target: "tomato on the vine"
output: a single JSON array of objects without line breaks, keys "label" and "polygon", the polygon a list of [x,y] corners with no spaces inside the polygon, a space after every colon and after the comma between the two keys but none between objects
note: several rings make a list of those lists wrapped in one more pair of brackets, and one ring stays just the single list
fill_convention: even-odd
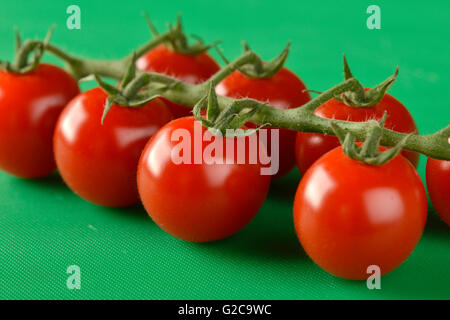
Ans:
[{"label": "tomato on the vine", "polygon": [[450,226],[450,161],[440,160],[429,158],[427,162],[426,169],[426,180],[428,192],[432,203],[436,211],[445,223]]},{"label": "tomato on the vine", "polygon": [[[190,84],[196,84],[204,82],[220,69],[219,65],[211,56],[204,52],[196,55],[190,55],[177,52],[169,48],[165,45],[161,44],[148,52],[136,61],[137,68],[143,71],[154,72],[161,73],[175,78]],[[192,115],[191,108],[177,104],[163,98],[168,107],[175,118]]]},{"label": "tomato on the vine", "polygon": [[53,154],[52,137],[59,114],[70,100],[80,92],[75,79],[59,67],[42,63],[35,69],[25,74],[21,74],[0,70],[0,168],[13,175],[25,178],[41,177],[50,174],[56,167]]},{"label": "tomato on the vine", "polygon": [[107,95],[101,88],[95,88],[80,94],[71,101],[61,115],[56,126],[54,141],[55,158],[59,172],[66,183],[77,195],[91,202],[106,206],[117,207],[131,205],[139,201],[136,180],[136,174],[139,158],[144,147],[150,137],[161,127],[172,119],[171,115],[165,103],[156,98],[144,106],[131,108],[113,105],[103,123],[101,121]]},{"label": "tomato on the vine", "polygon": [[[385,127],[389,129],[404,133],[417,133],[418,129],[413,118],[405,106],[392,96],[386,93],[378,104],[370,107],[353,107],[335,99],[332,99],[322,105],[315,110],[314,114],[320,117],[339,120],[344,120],[360,122],[366,121],[371,119],[380,120],[385,112],[387,112],[387,117]],[[340,145],[339,140],[334,136],[316,133],[298,132],[295,145],[295,154],[298,168],[301,174],[305,174],[308,168],[324,154]],[[405,150],[401,152],[416,168],[419,160],[419,154],[415,152]]]},{"label": "tomato on the vine", "polygon": [[365,164],[352,159],[344,154],[342,147],[338,147],[327,153],[312,165],[301,180],[296,194],[294,206],[294,222],[299,239],[305,251],[313,261],[329,273],[348,279],[367,279],[369,275],[367,269],[371,265],[379,266],[381,274],[386,274],[401,264],[411,253],[421,237],[426,222],[427,210],[427,200],[424,187],[416,170],[403,156],[398,155],[388,162],[378,166]]},{"label": "tomato on the vine", "polygon": [[[248,97],[262,102],[266,102],[275,107],[281,109],[288,109],[302,106],[310,100],[310,94],[306,91],[306,87],[300,78],[283,66],[276,74],[269,78],[251,78],[238,71],[234,72],[222,81],[216,88],[217,93],[223,95],[239,99]],[[279,172],[273,176],[276,178],[280,177],[288,173],[295,165],[295,146],[296,132],[288,129],[277,129],[279,132]],[[269,139],[267,148],[270,155],[271,148],[270,141]],[[248,123],[248,127],[255,127],[255,124]],[[270,137],[270,128],[268,135]]]},{"label": "tomato on the vine", "polygon": [[[253,163],[249,160],[249,145],[245,140],[245,161],[238,161],[238,153],[235,148],[232,154],[226,151],[230,142],[236,149],[239,141],[250,137],[230,137],[214,136],[193,117],[184,117],[172,121],[159,130],[147,144],[140,160],[138,171],[138,188],[141,199],[149,215],[165,231],[178,238],[189,241],[201,242],[217,240],[227,237],[237,232],[250,222],[260,209],[267,194],[271,177],[267,175],[261,175],[261,166],[259,162]],[[208,155],[208,149],[214,145],[223,147],[224,152]],[[174,156],[182,156],[184,161],[174,160]],[[180,149],[180,145],[184,145],[185,149]]]}]

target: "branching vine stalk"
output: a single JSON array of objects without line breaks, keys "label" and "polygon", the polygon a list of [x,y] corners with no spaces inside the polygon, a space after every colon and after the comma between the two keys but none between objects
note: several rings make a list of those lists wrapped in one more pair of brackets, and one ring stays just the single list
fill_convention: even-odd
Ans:
[{"label": "branching vine stalk", "polygon": [[[367,138],[371,122],[356,122],[327,119],[314,115],[314,110],[325,102],[346,92],[353,93],[360,89],[360,85],[355,78],[349,77],[343,82],[322,93],[304,105],[293,109],[281,110],[255,100],[247,102],[249,109],[258,109],[249,120],[256,124],[290,129],[305,132],[312,132],[335,135],[333,126],[337,125],[344,130],[350,133],[361,142]],[[135,71],[139,81],[147,83],[145,90],[149,91],[159,89],[159,95],[178,104],[193,107],[203,98],[207,95],[210,84],[215,86],[233,72],[245,66],[249,66],[261,63],[260,57],[248,49],[240,57],[224,66],[205,83],[194,85],[187,84],[170,77],[155,73],[147,73],[143,76],[141,71]],[[122,59],[109,61],[86,59],[70,55],[53,44],[35,41],[44,45],[44,50],[53,54],[63,60],[67,65],[70,72],[78,79],[94,75],[111,78],[119,80],[123,78],[134,54],[127,56]],[[403,141],[405,149],[421,153],[432,158],[450,160],[450,124],[447,127],[433,134],[421,136],[417,134],[412,134],[405,140],[406,134],[383,128],[381,145],[393,147]],[[134,51],[137,58],[156,46],[169,40],[173,35],[174,29],[170,28],[166,33],[158,34],[150,41]],[[223,110],[237,100],[227,97],[217,95],[217,100],[220,110]]]}]

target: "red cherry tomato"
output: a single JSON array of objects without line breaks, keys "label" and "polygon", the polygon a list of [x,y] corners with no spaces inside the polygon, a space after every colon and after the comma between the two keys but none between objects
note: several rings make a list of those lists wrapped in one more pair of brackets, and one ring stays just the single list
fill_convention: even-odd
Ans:
[{"label": "red cherry tomato", "polygon": [[426,222],[427,210],[427,200],[424,187],[414,167],[401,155],[380,166],[374,166],[361,163],[347,157],[339,146],[322,157],[306,172],[299,185],[294,202],[294,223],[300,241],[305,251],[315,263],[328,272],[337,276],[348,279],[361,280],[368,278],[367,268],[371,265],[378,265],[382,274],[386,274],[401,264],[411,253],[421,237]]},{"label": "red cherry tomato", "polygon": [[440,160],[429,158],[427,162],[426,171],[426,181],[429,195],[432,203],[435,209],[439,215],[446,224],[450,226],[450,161]]},{"label": "red cherry tomato", "polygon": [[91,202],[101,205],[114,207],[127,206],[139,201],[136,182],[136,174],[139,157],[149,138],[161,127],[171,119],[171,115],[166,106],[161,100],[155,99],[143,107],[131,108],[113,105],[102,124],[101,119],[107,95],[101,88],[94,88],[79,95],[70,102],[59,118],[56,129],[54,139],[55,158],[59,172],[69,187],[81,197]]},{"label": "red cherry tomato", "polygon": [[[217,86],[216,90],[218,94],[227,96],[239,99],[248,97],[263,102],[268,102],[273,106],[280,109],[288,109],[302,106],[310,100],[310,96],[308,92],[304,91],[306,87],[302,81],[293,73],[285,68],[281,68],[275,75],[268,79],[264,79],[250,78],[237,71],[233,73],[225,79]],[[280,177],[288,173],[295,166],[295,146],[296,132],[288,129],[279,129],[279,169],[278,173],[274,175],[274,179]],[[270,156],[271,145],[269,138],[267,149]],[[255,127],[255,124],[246,124],[250,127]],[[270,136],[270,129],[267,135]]]},{"label": "red cherry tomato", "polygon": [[[138,174],[138,186],[141,199],[149,215],[160,227],[170,234],[178,238],[189,241],[201,242],[217,240],[227,237],[237,232],[250,222],[262,205],[267,194],[270,182],[270,175],[261,175],[259,162],[253,164],[246,159],[240,163],[236,162],[237,152],[232,155],[226,152],[228,142],[234,142],[235,148],[239,140],[246,139],[249,137],[227,138],[212,135],[191,116],[174,120],[159,130],[152,138],[146,146],[139,163]],[[222,156],[216,155],[220,159],[224,159],[222,164],[207,162],[208,157],[202,157],[206,149],[214,143],[221,145],[223,149]],[[189,161],[177,162],[173,160],[173,154],[185,154]],[[211,142],[202,142],[201,138],[204,134],[209,135]],[[177,151],[180,143],[188,143],[183,151]],[[194,163],[196,153],[202,160]],[[248,157],[248,144],[245,140],[246,146],[246,154]],[[200,136],[200,141],[196,145],[196,141]]]},{"label": "red cherry tomato", "polygon": [[[216,61],[206,53],[202,53],[197,55],[189,55],[176,52],[168,48],[164,45],[159,45],[138,59],[136,63],[138,69],[144,71],[162,73],[190,84],[197,84],[205,81],[220,69]],[[166,99],[163,99],[168,106],[175,119],[176,118],[192,115],[191,108],[174,103]]]},{"label": "red cherry tomato", "polygon": [[[346,120],[360,122],[372,119],[380,120],[386,110],[387,112],[387,118],[385,123],[385,127],[403,133],[417,133],[418,131],[414,120],[408,110],[397,100],[389,94],[385,94],[381,101],[377,105],[370,107],[354,107],[348,106],[344,103],[334,99],[328,101],[315,110],[315,114],[320,117],[341,120]],[[295,151],[297,165],[301,174],[304,174],[311,165],[324,154],[340,145],[339,140],[334,136],[315,133],[307,133],[299,132],[297,135]],[[417,168],[420,154],[405,150],[401,153]]]},{"label": "red cherry tomato", "polygon": [[13,175],[26,178],[42,177],[51,173],[56,167],[53,155],[52,137],[58,116],[69,101],[80,92],[76,80],[59,67],[41,63],[35,70],[25,74],[17,74],[0,70],[0,168]]}]

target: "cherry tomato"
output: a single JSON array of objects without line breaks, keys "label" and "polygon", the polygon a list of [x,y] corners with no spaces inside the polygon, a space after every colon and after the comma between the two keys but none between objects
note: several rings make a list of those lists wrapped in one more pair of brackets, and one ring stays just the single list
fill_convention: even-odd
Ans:
[{"label": "cherry tomato", "polygon": [[[205,81],[220,69],[216,61],[206,53],[202,53],[197,55],[189,55],[176,52],[168,48],[164,45],[159,45],[138,59],[136,63],[138,69],[144,71],[162,73],[190,84],[197,84]],[[174,118],[192,115],[191,108],[174,103],[166,99],[163,99],[168,106]]]},{"label": "cherry tomato", "polygon": [[386,274],[401,264],[411,253],[421,237],[426,222],[427,210],[427,200],[425,190],[418,174],[410,162],[400,155],[380,166],[368,165],[349,158],[343,152],[340,146],[326,154],[313,164],[301,180],[296,194],[294,206],[294,221],[297,234],[304,249],[311,259],[327,272],[346,279],[361,280],[368,278],[367,268],[371,265],[379,266],[381,274]]},{"label": "cherry tomato", "polygon": [[[259,162],[251,163],[248,157],[248,143],[246,143],[245,161],[238,162],[236,148],[233,155],[226,152],[229,142],[234,143],[235,148],[242,139],[250,139],[246,137],[232,138],[214,136],[193,117],[186,117],[174,120],[159,130],[152,138],[146,146],[139,163],[138,174],[138,186],[141,199],[149,215],[163,230],[178,238],[189,241],[201,242],[217,240],[227,237],[237,232],[250,222],[262,206],[270,184],[270,175],[261,175]],[[211,162],[212,157],[204,156],[213,143],[222,147],[224,151],[216,155],[217,159],[223,159],[221,164]],[[174,161],[173,154],[181,154],[187,158],[183,161]],[[202,142],[202,135],[209,138],[211,142]],[[179,150],[181,143],[186,144],[185,150]],[[194,162],[196,155],[202,160]]]},{"label": "cherry tomato", "polygon": [[[280,109],[287,109],[302,106],[310,100],[310,96],[308,92],[304,91],[306,87],[302,81],[292,72],[285,68],[281,68],[275,75],[268,79],[250,78],[237,71],[233,73],[225,79],[218,85],[216,90],[218,94],[224,95],[238,99],[248,97],[263,102],[268,102],[273,106]],[[278,173],[274,175],[274,178],[278,178],[288,173],[295,165],[295,146],[296,132],[288,129],[279,129],[279,169]],[[269,156],[271,148],[270,139],[267,147]],[[246,124],[250,127],[255,127],[255,124]]]},{"label": "cherry tomato", "polygon": [[59,118],[55,131],[54,142],[55,157],[58,169],[66,184],[79,196],[91,202],[101,205],[115,207],[126,206],[138,202],[138,196],[136,180],[136,174],[139,157],[149,138],[161,127],[171,119],[171,115],[166,105],[160,100],[156,99],[144,106],[136,108],[122,107],[113,104],[102,125],[101,120],[107,95],[101,88],[94,88],[78,95],[68,105]]},{"label": "cherry tomato", "polygon": [[[385,111],[387,111],[387,117],[385,127],[403,133],[417,133],[418,131],[414,120],[408,110],[397,100],[389,94],[385,94],[381,101],[377,105],[370,107],[354,107],[348,106],[344,103],[334,99],[328,101],[315,110],[315,115],[325,118],[362,122],[371,119],[375,119],[379,121],[382,117]],[[340,145],[339,140],[334,136],[315,133],[307,133],[299,132],[297,135],[295,153],[297,165],[301,174],[304,174],[311,165],[324,154]],[[420,154],[405,150],[401,153],[417,168]]]},{"label": "cherry tomato", "polygon": [[446,224],[450,226],[450,161],[440,160],[429,158],[427,162],[426,171],[426,181],[429,195],[432,203],[435,209],[439,215]]},{"label": "cherry tomato", "polygon": [[76,80],[59,67],[47,64],[40,64],[35,70],[25,74],[17,74],[0,70],[0,168],[13,175],[25,178],[41,177],[50,174],[56,167],[53,155],[52,137],[58,116],[69,101],[80,92]]}]

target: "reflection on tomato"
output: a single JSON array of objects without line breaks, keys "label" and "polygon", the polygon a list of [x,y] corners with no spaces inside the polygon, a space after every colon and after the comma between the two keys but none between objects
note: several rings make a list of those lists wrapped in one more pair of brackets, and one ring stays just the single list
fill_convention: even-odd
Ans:
[{"label": "reflection on tomato", "polygon": [[423,185],[415,169],[403,156],[399,155],[392,160],[380,166],[367,165],[351,159],[344,154],[340,146],[321,157],[306,173],[299,184],[294,203],[294,220],[297,233],[302,246],[314,262],[328,272],[342,278],[363,280],[368,278],[367,268],[371,265],[379,265],[382,275],[390,272],[402,263],[411,253],[421,237],[426,222],[427,210],[427,199]]},{"label": "reflection on tomato", "polygon": [[[270,182],[270,175],[261,175],[261,166],[259,162],[253,163],[249,161],[248,143],[246,143],[245,161],[237,162],[238,152],[234,149],[233,155],[226,151],[231,141],[236,149],[239,141],[248,141],[249,137],[229,138],[214,136],[193,117],[178,118],[167,124],[156,133],[146,146],[139,163],[138,174],[138,186],[141,199],[149,215],[163,230],[180,239],[198,242],[212,241],[227,237],[237,232],[250,222],[259,210],[267,194]],[[222,155],[213,153],[213,157],[209,157],[207,151],[214,144],[223,147]],[[222,159],[223,163],[215,163],[210,160],[215,158]],[[177,155],[186,157],[183,161],[173,157]],[[201,141],[204,134],[211,142]],[[178,149],[185,144],[185,150]]]},{"label": "reflection on tomato", "polygon": [[[255,78],[250,78],[237,71],[233,73],[225,79],[218,85],[216,90],[218,94],[238,99],[245,98],[251,98],[263,102],[268,102],[273,106],[280,109],[288,109],[302,106],[310,100],[310,96],[308,92],[304,91],[306,87],[302,81],[293,73],[286,68],[282,68],[274,75],[270,78],[265,79]],[[278,173],[273,178],[278,178],[288,173],[295,165],[295,155],[294,150],[295,146],[296,132],[288,129],[277,129],[279,132],[279,153],[280,165]],[[271,146],[269,141],[267,148],[270,155]],[[256,127],[254,124],[248,123],[248,127]]]},{"label": "reflection on tomato", "polygon": [[94,88],[79,95],[70,102],[58,121],[54,138],[55,157],[58,169],[65,182],[75,193],[86,200],[101,205],[114,207],[127,206],[139,201],[136,182],[136,173],[139,158],[144,147],[150,137],[161,127],[171,119],[171,115],[166,106],[161,100],[156,99],[142,107],[132,108],[113,105],[106,117],[103,126],[101,120],[107,95],[101,88]]},{"label": "reflection on tomato", "polygon": [[25,74],[17,74],[0,70],[0,168],[13,175],[26,178],[44,177],[54,171],[56,166],[54,160],[52,139],[55,126],[59,115],[68,102],[80,92],[76,80],[59,67],[47,64],[41,64],[34,70]]},{"label": "reflection on tomato", "polygon": [[[190,84],[197,84],[205,81],[218,71],[220,67],[214,59],[206,53],[202,53],[197,55],[189,55],[177,52],[168,48],[164,45],[159,45],[145,54],[136,61],[137,68],[143,71],[154,72],[161,73],[175,78]],[[169,109],[175,118],[192,115],[191,108],[177,104],[163,98],[164,102],[168,105]]]},{"label": "reflection on tomato", "polygon": [[[370,107],[354,107],[348,106],[344,103],[334,99],[332,99],[317,108],[314,113],[318,116],[325,118],[360,122],[372,119],[380,120],[386,110],[387,116],[385,127],[403,133],[417,133],[418,131],[414,120],[408,110],[397,100],[389,94],[385,94],[381,101],[377,105]],[[324,154],[340,145],[339,140],[334,136],[315,133],[310,133],[298,132],[297,137],[295,151],[297,165],[301,174],[304,174],[311,165]],[[401,153],[417,168],[420,154],[405,150]]]}]

